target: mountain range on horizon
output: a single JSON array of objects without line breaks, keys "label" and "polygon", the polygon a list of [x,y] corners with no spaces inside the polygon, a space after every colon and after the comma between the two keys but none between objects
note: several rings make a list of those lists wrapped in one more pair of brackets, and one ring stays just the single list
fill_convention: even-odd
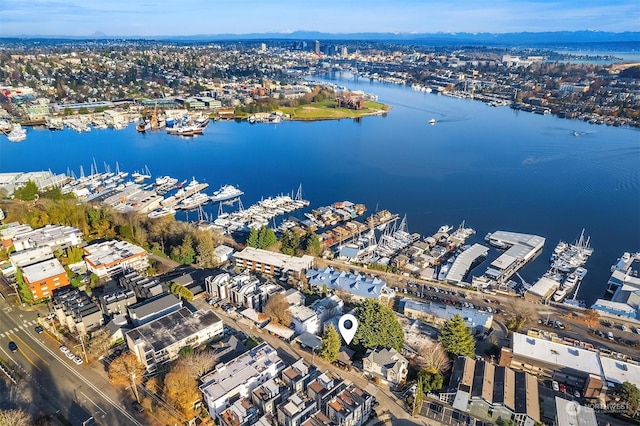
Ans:
[{"label": "mountain range on horizon", "polygon": [[640,32],[609,32],[585,30],[583,31],[521,32],[499,33],[471,33],[467,32],[449,33],[391,33],[385,32],[331,33],[312,31],[303,31],[237,34],[204,34],[182,35],[134,36],[111,36],[98,31],[88,36],[63,36],[25,35],[8,37],[4,39],[62,39],[85,40],[108,39],[176,41],[187,41],[191,42],[208,41],[291,40],[360,41],[399,42],[403,43],[412,42],[423,44],[431,43],[440,45],[445,44],[524,45],[544,45],[552,44],[556,45],[582,43],[609,43],[614,42],[637,43],[640,51]]}]

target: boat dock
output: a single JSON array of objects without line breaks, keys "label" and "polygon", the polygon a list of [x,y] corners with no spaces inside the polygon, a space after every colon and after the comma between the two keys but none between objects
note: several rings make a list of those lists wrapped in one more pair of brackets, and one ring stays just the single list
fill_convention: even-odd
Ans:
[{"label": "boat dock", "polygon": [[461,283],[471,268],[479,259],[487,257],[489,251],[488,247],[476,243],[472,246],[461,253],[455,260],[449,269],[448,273],[446,275],[445,280],[450,283],[457,284]]},{"label": "boat dock", "polygon": [[544,246],[545,238],[537,235],[525,234],[506,231],[497,231],[487,235],[484,240],[495,247],[507,250],[494,260],[484,274],[479,277],[473,277],[472,284],[485,289],[490,286],[504,291],[508,290],[507,281],[523,267],[527,263],[540,253]]}]

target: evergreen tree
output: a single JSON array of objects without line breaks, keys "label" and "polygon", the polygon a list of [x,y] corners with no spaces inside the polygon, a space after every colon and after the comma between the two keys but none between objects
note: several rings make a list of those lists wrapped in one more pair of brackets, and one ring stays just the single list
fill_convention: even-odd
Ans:
[{"label": "evergreen tree", "polygon": [[418,374],[419,380],[421,380],[423,392],[427,393],[441,389],[443,385],[444,381],[443,376],[439,373],[435,367],[431,367],[421,370]]},{"label": "evergreen tree", "polygon": [[247,246],[257,248],[258,246],[258,230],[254,228],[251,228],[246,243]]},{"label": "evergreen tree", "polygon": [[258,231],[258,237],[257,248],[264,249],[272,246],[277,243],[277,238],[273,230],[264,226]]},{"label": "evergreen tree", "polygon": [[439,339],[447,353],[453,357],[462,355],[463,356],[474,357],[475,353],[475,342],[472,335],[463,318],[459,314],[455,314],[451,319],[447,320],[441,330],[441,335]]},{"label": "evergreen tree", "polygon": [[308,232],[304,237],[303,242],[304,240],[304,248],[306,253],[313,256],[317,256],[321,254],[322,250],[322,246],[319,236],[313,232]]},{"label": "evergreen tree", "polygon": [[28,180],[24,187],[21,188],[14,191],[14,195],[17,199],[25,201],[31,201],[35,200],[38,196],[38,188],[34,181]]},{"label": "evergreen tree", "polygon": [[626,381],[618,387],[617,392],[623,402],[626,403],[627,414],[632,418],[636,417],[640,408],[640,391],[636,385],[630,382]]},{"label": "evergreen tree", "polygon": [[401,325],[392,309],[388,306],[381,303],[373,299],[366,299],[356,310],[356,317],[358,321],[358,328],[353,341],[355,345],[360,345],[366,348],[373,348],[380,346],[387,348],[395,348],[398,352],[402,351],[404,340],[404,333]]},{"label": "evergreen tree", "polygon": [[322,338],[322,345],[319,353],[322,358],[329,362],[334,362],[337,360],[341,345],[341,340],[339,334],[331,323],[325,331]]},{"label": "evergreen tree", "polygon": [[293,232],[290,230],[285,230],[282,235],[281,242],[281,252],[288,255],[295,255],[295,248],[293,244]]}]

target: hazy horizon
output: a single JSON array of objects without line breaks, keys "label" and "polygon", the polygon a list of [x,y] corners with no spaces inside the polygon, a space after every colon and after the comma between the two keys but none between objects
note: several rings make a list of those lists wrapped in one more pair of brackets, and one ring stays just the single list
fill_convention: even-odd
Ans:
[{"label": "hazy horizon", "polygon": [[618,33],[640,31],[640,3],[636,0],[612,0],[604,4],[599,0],[585,0],[579,3],[572,0],[502,0],[490,1],[452,0],[446,3],[429,0],[399,0],[395,2],[376,0],[346,2],[331,0],[316,4],[286,0],[273,0],[269,2],[250,0],[239,3],[222,3],[200,0],[187,0],[174,4],[151,0],[139,3],[114,0],[104,3],[96,3],[77,0],[36,0],[29,2],[18,0],[5,0],[0,6],[0,37],[34,36],[53,37],[59,36],[90,37],[99,34],[112,37],[146,37],[270,33],[285,34],[298,31],[320,32],[335,34],[374,33],[491,33],[581,31],[587,30]]}]

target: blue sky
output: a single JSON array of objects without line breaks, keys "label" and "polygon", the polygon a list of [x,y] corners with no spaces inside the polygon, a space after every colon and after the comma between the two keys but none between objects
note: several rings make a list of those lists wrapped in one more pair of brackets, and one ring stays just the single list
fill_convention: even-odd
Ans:
[{"label": "blue sky", "polygon": [[239,34],[304,30],[337,33],[370,32],[490,32],[497,33],[527,31],[593,30],[619,32],[626,31],[640,31],[640,0],[450,0],[446,1],[416,0],[184,0],[177,1],[139,0],[0,0],[0,37],[23,35],[59,35],[86,36],[101,32],[107,35],[134,36],[214,34],[230,33]]}]

